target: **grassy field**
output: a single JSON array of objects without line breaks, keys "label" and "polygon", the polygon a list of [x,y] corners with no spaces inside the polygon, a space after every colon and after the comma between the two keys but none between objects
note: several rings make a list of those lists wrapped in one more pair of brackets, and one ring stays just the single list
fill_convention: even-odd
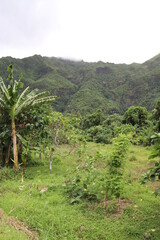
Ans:
[{"label": "grassy field", "polygon": [[[44,159],[44,165],[27,166],[24,176],[24,181],[22,182],[21,174],[14,175],[10,169],[3,169],[0,173],[0,208],[3,213],[0,217],[0,239],[4,240],[32,239],[55,240],[76,240],[81,239],[92,240],[139,240],[147,239],[160,240],[160,197],[155,197],[154,193],[155,189],[158,185],[149,183],[145,185],[139,184],[139,178],[152,164],[148,159],[151,149],[138,146],[130,146],[126,161],[124,176],[126,180],[124,191],[124,196],[130,204],[126,206],[123,212],[116,215],[108,214],[101,208],[90,209],[91,203],[85,201],[78,204],[70,205],[70,200],[64,190],[64,181],[72,177],[74,168],[76,167],[79,161],[79,153],[76,149],[68,156],[66,156],[69,151],[68,146],[62,146],[57,151],[57,155],[54,159],[52,172],[49,171],[49,159]],[[83,157],[88,154],[94,155],[99,152],[106,157],[109,153],[112,146],[92,143],[88,143],[86,149],[82,156]],[[105,159],[96,161],[96,166],[103,171],[105,164]]]}]

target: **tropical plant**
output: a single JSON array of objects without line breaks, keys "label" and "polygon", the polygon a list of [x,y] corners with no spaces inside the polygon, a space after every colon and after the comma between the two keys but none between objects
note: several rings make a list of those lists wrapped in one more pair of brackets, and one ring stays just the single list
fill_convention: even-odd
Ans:
[{"label": "tropical plant", "polygon": [[155,107],[152,113],[153,113],[153,117],[156,121],[156,126],[158,133],[160,130],[160,97],[156,102]]},{"label": "tropical plant", "polygon": [[123,119],[123,123],[125,123],[130,124],[134,126],[135,125],[139,125],[137,126],[141,127],[145,124],[146,124],[147,119],[148,117],[148,113],[146,108],[145,107],[137,106],[132,106],[130,107],[129,107],[127,111],[124,114]]},{"label": "tropical plant", "polygon": [[111,197],[115,196],[116,197],[120,197],[123,187],[123,176],[125,159],[126,153],[128,149],[128,147],[130,143],[129,139],[123,134],[121,134],[116,138],[114,139],[113,143],[113,147],[111,155],[108,162],[108,168],[105,173],[104,183],[104,189],[106,193],[105,198],[106,201],[107,197]]},{"label": "tropical plant", "polygon": [[85,117],[82,124],[83,125],[83,129],[87,129],[91,127],[100,125],[101,124],[103,119],[103,115],[102,110],[98,109],[97,111]]},{"label": "tropical plant", "polygon": [[95,167],[95,157],[88,154],[85,160],[86,161],[81,162],[81,164],[77,166],[73,176],[72,180],[69,180],[65,181],[64,188],[65,186],[66,191],[69,195],[71,198],[71,204],[76,203],[80,202],[79,201],[84,199],[92,201],[93,200],[98,200],[99,187],[99,183],[97,180],[98,176],[100,175],[100,171]]},{"label": "tropical plant", "polygon": [[10,120],[11,122],[11,127],[13,147],[13,152],[14,168],[17,169],[18,167],[18,160],[17,143],[16,122],[17,121],[20,114],[24,112],[37,106],[39,106],[47,102],[52,102],[56,99],[55,98],[54,96],[47,96],[49,92],[44,92],[38,93],[38,90],[36,89],[29,92],[29,87],[27,87],[22,93],[21,90],[23,88],[23,84],[20,77],[18,81],[17,81],[13,79],[13,68],[10,64],[7,70],[9,73],[7,81],[8,80],[9,81],[8,88],[5,84],[2,78],[0,80],[0,111],[6,114]]},{"label": "tropical plant", "polygon": [[[149,159],[159,158],[157,159],[159,160],[154,162],[154,166],[148,169],[148,171],[141,176],[140,181],[143,184],[145,184],[149,179],[151,182],[160,181],[160,133],[155,133],[155,134],[151,136],[152,141],[154,142],[154,146],[151,154],[149,157]],[[158,189],[155,191],[156,196],[159,192],[159,190],[160,188],[156,188]]]}]

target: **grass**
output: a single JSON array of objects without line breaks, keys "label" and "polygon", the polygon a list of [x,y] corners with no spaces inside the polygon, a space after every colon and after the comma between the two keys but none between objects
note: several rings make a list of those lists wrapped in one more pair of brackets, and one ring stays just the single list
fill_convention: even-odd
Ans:
[{"label": "grass", "polygon": [[[160,198],[154,196],[154,189],[150,184],[144,185],[140,185],[138,179],[142,172],[146,170],[152,163],[147,160],[150,153],[150,149],[137,146],[130,146],[126,160],[125,175],[126,182],[124,192],[124,197],[130,200],[132,204],[126,207],[123,214],[116,217],[106,214],[99,206],[94,211],[88,208],[88,202],[83,202],[79,204],[70,205],[70,200],[64,192],[63,184],[65,180],[71,178],[74,169],[79,161],[79,152],[76,150],[66,157],[58,157],[54,158],[52,172],[49,171],[49,160],[45,159],[43,165],[31,167],[28,166],[25,173],[25,178],[23,184],[21,181],[21,175],[11,175],[12,170],[5,169],[1,171],[1,175],[0,196],[0,205],[7,217],[15,217],[23,222],[31,228],[37,231],[39,235],[39,239],[47,240],[76,240],[80,239],[107,240],[129,240],[138,240],[145,239],[144,236],[148,236],[154,240],[159,240],[160,232]],[[28,239],[26,235],[21,231],[16,232],[14,228],[8,224],[3,219],[0,226],[0,239]],[[87,143],[86,152],[80,157],[85,158],[86,154],[94,155],[98,152],[106,157],[112,146],[92,143]],[[57,154],[66,155],[69,151],[67,146],[62,146],[57,150]],[[97,166],[103,170],[105,163],[104,157],[97,159]],[[134,161],[129,160],[135,155]]]},{"label": "grass", "polygon": [[17,233],[16,229],[12,226],[8,225],[4,219],[1,219],[0,224],[0,238],[4,240],[13,240],[11,239],[25,240],[29,239],[22,231],[18,231]]}]

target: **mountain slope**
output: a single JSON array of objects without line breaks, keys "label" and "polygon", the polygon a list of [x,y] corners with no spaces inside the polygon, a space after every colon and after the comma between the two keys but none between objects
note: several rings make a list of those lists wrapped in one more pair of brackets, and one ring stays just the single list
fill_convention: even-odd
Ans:
[{"label": "mountain slope", "polygon": [[38,88],[41,90],[49,90],[51,94],[56,95],[59,97],[55,103],[56,110],[70,112],[79,112],[83,114],[94,111],[98,108],[102,108],[104,112],[109,113],[117,112],[122,113],[131,105],[141,105],[147,107],[148,110],[152,110],[154,106],[154,100],[160,96],[160,54],[142,64],[136,64],[136,63],[128,65],[124,64],[118,64],[98,62],[97,63],[77,62],[55,58],[42,57],[38,55],[22,59],[16,59],[9,57],[4,57],[0,59],[0,74],[5,80],[7,76],[6,69],[9,64],[13,64],[15,77],[18,77],[18,74],[23,73],[23,81],[26,86],[30,85],[30,88]]}]

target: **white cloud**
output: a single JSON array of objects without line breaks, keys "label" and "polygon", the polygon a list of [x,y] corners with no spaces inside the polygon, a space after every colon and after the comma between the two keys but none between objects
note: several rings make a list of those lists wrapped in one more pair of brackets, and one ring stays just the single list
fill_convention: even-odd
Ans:
[{"label": "white cloud", "polygon": [[24,57],[35,54],[40,54],[48,56],[70,57],[76,59],[82,59],[86,61],[100,61],[121,63],[124,62],[128,63],[135,62],[142,62],[152,57],[160,52],[160,36],[159,27],[160,17],[159,12],[160,4],[159,0],[69,0],[11,0],[5,0],[5,2],[0,2],[0,29],[1,33],[0,40],[0,48],[1,56],[11,55],[14,57]]}]

